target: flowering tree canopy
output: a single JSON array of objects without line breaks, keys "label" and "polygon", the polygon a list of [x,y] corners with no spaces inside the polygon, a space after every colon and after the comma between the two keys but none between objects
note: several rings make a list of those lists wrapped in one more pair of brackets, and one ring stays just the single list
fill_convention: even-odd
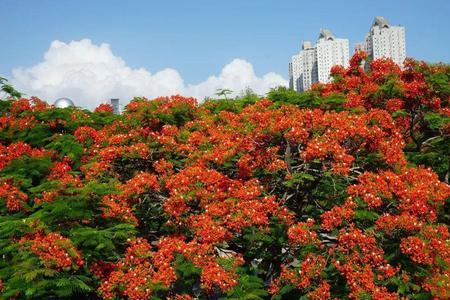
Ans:
[{"label": "flowering tree canopy", "polygon": [[347,68],[333,66],[331,84],[316,84],[309,92],[298,94],[284,88],[273,89],[263,100],[251,94],[237,99],[209,100],[199,105],[195,99],[177,95],[155,99],[135,98],[127,105],[123,115],[114,115],[110,105],[101,105],[93,112],[75,108],[57,109],[34,97],[0,101],[0,298],[69,299],[293,299],[450,299],[449,173],[450,169],[450,67],[407,60],[403,69],[386,59],[372,61],[366,70],[360,66],[366,54],[356,53]]}]

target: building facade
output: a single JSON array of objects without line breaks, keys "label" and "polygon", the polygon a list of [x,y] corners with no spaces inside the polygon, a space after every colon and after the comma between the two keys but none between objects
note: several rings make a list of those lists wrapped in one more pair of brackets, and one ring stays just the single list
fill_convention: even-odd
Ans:
[{"label": "building facade", "polygon": [[116,114],[121,114],[122,112],[120,100],[119,98],[111,98],[107,100],[103,102],[103,103],[111,105],[113,109],[113,113]]},{"label": "building facade", "polygon": [[291,62],[289,64],[289,68],[290,88],[299,91],[304,91],[309,89],[312,84],[317,81],[317,53],[315,48],[311,46],[311,42],[305,42],[302,44],[302,48],[299,54],[292,56]]},{"label": "building facade", "polygon": [[322,29],[319,36],[316,46],[317,51],[318,73],[318,81],[324,83],[330,82],[330,72],[331,68],[335,65],[341,65],[347,67],[349,63],[349,40],[345,39],[335,38],[329,30]]},{"label": "building facade", "polygon": [[370,59],[373,60],[380,58],[390,58],[402,68],[406,55],[406,47],[405,28],[402,26],[391,26],[387,20],[383,17],[378,16],[374,20],[369,32],[366,36],[365,43],[365,49]]},{"label": "building facade", "polygon": [[349,59],[349,43],[347,39],[336,39],[328,29],[321,29],[319,37],[315,46],[312,46],[310,42],[304,42],[300,51],[299,54],[292,56],[289,67],[290,88],[300,92],[308,90],[312,84],[319,81],[325,83],[330,81],[330,71],[332,66],[337,65],[347,66]]},{"label": "building facade", "polygon": [[354,52],[364,51],[367,52],[365,45],[365,43],[361,42],[359,43],[354,44]]},{"label": "building facade", "polygon": [[[347,67],[349,63],[349,43],[348,39],[335,38],[329,29],[321,29],[317,42],[313,47],[310,42],[304,42],[299,53],[293,56],[289,64],[289,80],[290,88],[300,92],[308,90],[312,84],[318,81],[324,83],[330,82],[330,70],[335,65],[340,65]],[[391,26],[387,20],[383,17],[377,16],[374,20],[369,32],[365,38],[365,42],[354,44],[354,50],[367,52],[369,60],[373,60],[381,58],[390,58],[402,68],[406,55],[406,47],[405,28],[402,26]]]}]

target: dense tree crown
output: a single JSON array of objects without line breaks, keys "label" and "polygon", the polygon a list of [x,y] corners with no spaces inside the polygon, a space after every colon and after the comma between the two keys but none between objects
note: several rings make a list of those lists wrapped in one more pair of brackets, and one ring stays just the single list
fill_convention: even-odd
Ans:
[{"label": "dense tree crown", "polygon": [[332,83],[317,84],[308,92],[299,94],[285,88],[273,89],[263,100],[250,92],[237,99],[208,100],[199,105],[195,99],[176,95],[154,99],[136,98],[129,103],[122,115],[113,115],[110,105],[101,105],[93,112],[75,108],[57,109],[34,97],[0,101],[0,298],[5,299],[391,299],[450,299],[449,173],[450,169],[450,67],[407,60],[403,70],[388,59],[372,61],[366,70],[360,66],[366,55],[362,52],[354,55],[348,68],[337,66],[332,69]]}]

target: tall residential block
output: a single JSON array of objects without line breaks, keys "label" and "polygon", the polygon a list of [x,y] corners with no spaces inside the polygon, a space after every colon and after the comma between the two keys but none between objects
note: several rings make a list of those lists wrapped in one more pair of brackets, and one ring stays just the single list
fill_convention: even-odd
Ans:
[{"label": "tall residential block", "polygon": [[332,66],[337,65],[347,66],[349,59],[349,43],[347,39],[341,39],[335,38],[329,30],[325,29],[321,29],[319,37],[315,46],[312,46],[310,42],[304,42],[300,51],[299,54],[292,56],[289,66],[290,88],[300,92],[308,90],[312,84],[318,81],[326,83],[330,81],[330,71]]},{"label": "tall residential block", "polygon": [[330,72],[331,68],[335,65],[341,65],[347,67],[349,63],[349,40],[347,39],[335,38],[329,30],[325,29],[321,29],[319,37],[316,46],[317,51],[318,73],[318,81],[325,83],[330,82]]},{"label": "tall residential block", "polygon": [[293,56],[289,65],[290,88],[299,91],[304,91],[310,88],[311,85],[318,80],[317,77],[318,76],[317,69],[317,53],[315,48],[311,46],[311,42],[303,42],[301,51],[296,55]]},{"label": "tall residential block", "polygon": [[365,48],[370,59],[373,60],[380,58],[390,58],[401,67],[403,63],[406,57],[406,49],[405,28],[402,26],[391,26],[387,20],[383,17],[377,16],[374,20],[369,32],[366,36],[365,43]]},{"label": "tall residential block", "polygon": [[120,102],[118,98],[111,98],[109,101],[111,106],[113,107],[113,113],[115,114],[119,114],[121,113],[120,108]]}]

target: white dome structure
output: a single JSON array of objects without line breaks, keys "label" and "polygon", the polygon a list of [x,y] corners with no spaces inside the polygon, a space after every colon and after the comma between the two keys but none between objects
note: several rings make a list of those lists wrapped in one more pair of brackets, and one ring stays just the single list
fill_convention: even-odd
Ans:
[{"label": "white dome structure", "polygon": [[54,102],[54,106],[57,108],[61,108],[74,107],[75,105],[73,101],[71,99],[63,97],[58,99]]}]

